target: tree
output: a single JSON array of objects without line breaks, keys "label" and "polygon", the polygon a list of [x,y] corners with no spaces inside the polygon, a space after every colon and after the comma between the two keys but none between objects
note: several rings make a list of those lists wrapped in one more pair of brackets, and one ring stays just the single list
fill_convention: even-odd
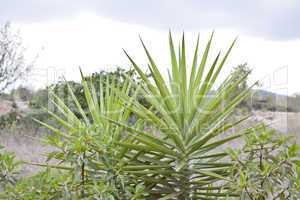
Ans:
[{"label": "tree", "polygon": [[28,73],[32,65],[27,63],[24,55],[25,49],[21,38],[18,32],[13,30],[10,23],[6,23],[0,30],[0,91],[1,93],[11,85],[26,74]]},{"label": "tree", "polygon": [[[246,76],[250,74],[251,74],[251,69],[248,65],[247,63],[242,63],[244,64],[239,64],[238,66],[234,67],[232,73],[235,74],[236,74],[236,79],[240,78],[244,76]],[[237,86],[238,90],[243,90],[247,88],[248,86],[248,78],[246,79]]]},{"label": "tree", "polygon": [[[231,73],[234,80],[236,80],[240,79],[244,77],[248,77],[246,78],[236,86],[236,88],[232,94],[231,93],[232,98],[233,98],[240,94],[240,93],[248,88],[248,80],[249,76],[251,73],[251,69],[246,62],[243,64],[239,64],[238,66],[234,67]],[[244,99],[239,105],[238,107],[241,108],[245,108],[248,110],[250,110],[250,104],[249,99]]]}]

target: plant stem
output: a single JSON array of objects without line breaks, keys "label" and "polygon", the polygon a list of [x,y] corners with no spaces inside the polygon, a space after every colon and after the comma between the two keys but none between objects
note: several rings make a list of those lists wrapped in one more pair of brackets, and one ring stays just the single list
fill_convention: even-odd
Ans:
[{"label": "plant stem", "polygon": [[83,198],[85,195],[85,190],[84,192],[85,188],[84,189],[85,181],[85,153],[84,151],[82,160],[81,173],[81,197]]}]

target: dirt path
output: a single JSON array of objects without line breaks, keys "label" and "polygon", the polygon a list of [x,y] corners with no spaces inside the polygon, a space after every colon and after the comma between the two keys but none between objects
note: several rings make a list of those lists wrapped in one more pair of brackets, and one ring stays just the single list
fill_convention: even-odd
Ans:
[{"label": "dirt path", "polygon": [[255,111],[254,114],[254,118],[259,121],[261,121],[261,120],[267,124],[268,124],[273,128],[285,134],[292,134],[296,136],[297,138],[298,143],[300,143],[300,113],[284,112],[271,112]]}]

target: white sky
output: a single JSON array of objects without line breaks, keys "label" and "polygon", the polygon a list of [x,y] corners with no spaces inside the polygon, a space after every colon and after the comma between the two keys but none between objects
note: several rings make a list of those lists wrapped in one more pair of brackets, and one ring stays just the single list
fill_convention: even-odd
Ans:
[{"label": "white sky", "polygon": [[[26,84],[35,88],[57,81],[60,75],[64,74],[68,80],[79,80],[79,74],[78,66],[81,66],[84,72],[88,73],[105,69],[107,70],[114,69],[115,66],[128,67],[129,63],[123,53],[122,48],[126,49],[136,60],[139,64],[146,65],[146,58],[140,44],[138,35],[140,34],[150,50],[161,69],[169,67],[168,35],[167,31],[158,29],[151,29],[144,26],[124,23],[96,15],[82,13],[76,17],[63,19],[31,23],[27,22],[20,22],[14,25],[19,28],[30,55],[39,54],[33,73]],[[228,74],[233,66],[246,62],[253,68],[252,81],[261,79],[264,84],[263,88],[274,92],[286,94],[292,94],[300,91],[299,85],[300,65],[299,55],[300,45],[300,39],[280,40],[274,40],[252,35],[247,35],[239,30],[220,28],[222,29],[215,29],[216,33],[215,40],[213,44],[214,50],[211,55],[216,55],[217,51],[221,49],[224,53],[232,41],[237,35],[239,38],[237,44],[232,52],[224,70],[223,77]],[[191,56],[194,48],[197,32],[186,32],[187,52]],[[202,51],[211,31],[211,30],[201,30],[199,32]],[[182,31],[174,30],[175,39],[179,39]]]}]

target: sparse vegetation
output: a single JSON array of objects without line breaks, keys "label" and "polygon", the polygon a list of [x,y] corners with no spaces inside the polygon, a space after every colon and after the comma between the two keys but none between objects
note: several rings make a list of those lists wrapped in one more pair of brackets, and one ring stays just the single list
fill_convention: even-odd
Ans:
[{"label": "sparse vegetation", "polygon": [[3,27],[0,27],[0,92],[3,93],[3,91],[22,77],[30,70],[32,64],[27,64],[24,54],[25,48],[22,42],[22,40],[18,32],[14,31],[11,26],[10,23],[6,23]]}]

